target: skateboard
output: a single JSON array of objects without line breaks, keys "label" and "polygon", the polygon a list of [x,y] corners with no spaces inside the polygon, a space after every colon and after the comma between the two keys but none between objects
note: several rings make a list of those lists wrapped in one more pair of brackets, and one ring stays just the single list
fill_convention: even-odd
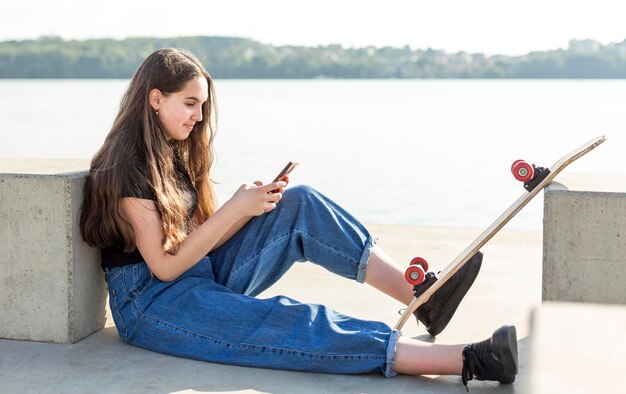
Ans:
[{"label": "skateboard", "polygon": [[[525,192],[457,257],[437,275],[438,280],[418,296],[413,298],[411,302],[404,310],[394,329],[400,330],[415,310],[428,301],[429,297],[443,285],[493,237],[531,200],[543,189],[566,167],[598,146],[606,140],[606,136],[602,135],[589,141],[561,158],[550,168],[539,167],[522,160],[515,160],[510,169],[517,180],[523,182]],[[415,257],[405,272],[405,279],[414,286],[415,294],[418,294],[419,286],[425,281],[428,264],[426,260],[420,257]]]}]

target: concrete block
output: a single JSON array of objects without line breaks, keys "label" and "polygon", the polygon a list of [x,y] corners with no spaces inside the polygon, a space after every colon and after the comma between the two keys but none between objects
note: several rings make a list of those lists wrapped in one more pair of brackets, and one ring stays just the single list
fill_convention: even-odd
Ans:
[{"label": "concrete block", "polygon": [[617,174],[607,175],[589,174],[557,178],[559,183],[554,183],[546,188],[544,202],[544,242],[542,296],[543,300],[619,304],[626,304],[626,176]]},{"label": "concrete block", "polygon": [[99,252],[85,244],[81,236],[78,223],[78,213],[82,200],[82,194],[88,166],[87,161],[0,159],[0,338],[66,343],[73,343],[104,327],[105,319],[106,285],[99,264]]},{"label": "concrete block", "polygon": [[626,306],[618,305],[605,305],[586,303],[567,303],[545,302],[542,307],[535,310],[532,316],[531,328],[530,365],[528,392],[533,394],[554,393],[626,393],[626,379],[624,379],[624,370],[626,363]]}]

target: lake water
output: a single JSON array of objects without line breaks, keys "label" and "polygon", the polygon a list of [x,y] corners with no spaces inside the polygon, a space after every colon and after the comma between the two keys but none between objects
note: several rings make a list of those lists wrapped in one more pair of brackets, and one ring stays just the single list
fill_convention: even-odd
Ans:
[{"label": "lake water", "polygon": [[[626,172],[626,80],[217,80],[216,84],[219,124],[216,146],[218,155],[214,175],[220,202],[225,201],[240,184],[258,179],[268,182],[290,159],[301,163],[292,176],[292,184],[306,183],[315,187],[345,207],[364,222],[435,226],[486,227],[524,191],[510,173],[510,164],[519,157],[543,166],[551,166],[558,158],[597,135],[606,134],[609,141],[569,167],[567,172]],[[102,143],[111,125],[128,80],[0,80],[0,157],[90,158]],[[509,224],[509,228],[540,230],[542,216],[542,198],[538,197]]]}]

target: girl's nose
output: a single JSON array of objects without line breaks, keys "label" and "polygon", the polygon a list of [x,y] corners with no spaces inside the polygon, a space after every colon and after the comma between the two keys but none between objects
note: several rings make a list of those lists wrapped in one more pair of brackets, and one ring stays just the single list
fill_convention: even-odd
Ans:
[{"label": "girl's nose", "polygon": [[203,117],[202,111],[202,107],[197,107],[192,116],[192,118],[193,120],[198,122],[202,121]]}]

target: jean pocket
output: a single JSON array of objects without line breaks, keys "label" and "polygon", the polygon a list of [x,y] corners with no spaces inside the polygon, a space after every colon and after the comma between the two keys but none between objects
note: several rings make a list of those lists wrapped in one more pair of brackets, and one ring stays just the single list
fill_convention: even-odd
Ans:
[{"label": "jean pocket", "polygon": [[105,279],[107,283],[111,283],[112,282],[116,279],[123,273],[123,269],[120,267],[119,267],[111,269],[107,268],[104,271]]},{"label": "jean pocket", "polygon": [[147,267],[145,263],[141,263],[133,265],[133,284],[131,289],[131,293],[136,297],[141,295],[147,291],[155,282],[157,279],[153,274]]}]

